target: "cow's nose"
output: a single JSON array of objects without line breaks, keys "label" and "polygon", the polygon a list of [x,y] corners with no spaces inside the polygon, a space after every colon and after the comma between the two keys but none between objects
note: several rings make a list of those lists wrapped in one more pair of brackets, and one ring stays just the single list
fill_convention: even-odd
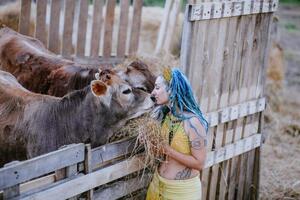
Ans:
[{"label": "cow's nose", "polygon": [[153,102],[156,102],[156,98],[153,96],[150,97]]}]

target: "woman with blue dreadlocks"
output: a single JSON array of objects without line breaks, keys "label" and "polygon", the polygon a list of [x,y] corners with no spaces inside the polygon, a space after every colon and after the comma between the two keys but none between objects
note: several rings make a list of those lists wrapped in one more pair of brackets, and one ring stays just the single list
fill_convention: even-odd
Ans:
[{"label": "woman with blue dreadlocks", "polygon": [[201,199],[201,184],[199,174],[205,164],[206,152],[206,136],[208,125],[195,99],[189,82],[185,76],[177,69],[165,68],[163,74],[157,77],[152,95],[153,99],[157,105],[161,105],[163,116],[161,132],[162,136],[169,142],[163,146],[162,151],[165,155],[165,161],[162,162],[155,173],[147,191],[147,200],[168,199],[177,200],[175,199],[186,200],[197,200]]}]

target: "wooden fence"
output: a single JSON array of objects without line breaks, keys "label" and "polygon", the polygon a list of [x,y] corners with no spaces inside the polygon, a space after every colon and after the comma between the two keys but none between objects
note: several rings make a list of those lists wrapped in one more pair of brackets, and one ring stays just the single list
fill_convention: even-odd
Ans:
[{"label": "wooden fence", "polygon": [[[141,16],[143,0],[134,0],[132,6],[130,0],[124,0],[120,1],[119,6],[116,6],[116,0],[93,0],[90,5],[88,0],[38,0],[34,4],[32,0],[21,0],[21,8],[19,24],[19,32],[26,35],[31,35],[42,41],[49,50],[66,58],[71,59],[76,59],[80,62],[93,62],[106,60],[120,60],[129,54],[134,54],[138,49],[141,20]],[[30,33],[29,25],[32,21],[35,26],[35,33]]]},{"label": "wooden fence", "polygon": [[[208,153],[205,168],[201,174],[201,178],[203,186],[203,199],[258,199],[260,146],[263,139],[262,130],[263,111],[265,107],[264,89],[265,69],[268,58],[269,35],[271,24],[272,13],[277,9],[278,1],[258,1],[238,0],[236,1],[201,2],[195,1],[188,1],[195,4],[187,5],[186,9],[181,52],[181,65],[191,82],[199,102],[210,124],[209,132]],[[143,169],[143,154],[129,156],[134,146],[135,138],[130,138],[93,149],[88,145],[78,144],[70,145],[57,151],[29,160],[22,162],[13,163],[0,169],[0,190],[4,198],[20,199],[67,199],[80,195],[90,199],[117,199],[130,194],[139,199],[143,198],[149,181],[147,173],[142,180],[137,174]],[[22,15],[27,17],[30,1],[22,0]],[[45,7],[45,1],[37,0],[37,7]],[[81,51],[76,49],[75,55],[83,55]],[[51,6],[58,6],[55,0],[53,0]],[[36,37],[38,37],[39,29],[37,25]],[[54,27],[58,26],[54,19],[54,25],[49,25]],[[64,53],[63,44],[60,53]],[[63,38],[69,34],[65,33]]]},{"label": "wooden fence", "polygon": [[[236,1],[207,1],[203,2],[189,1],[194,5],[188,5],[186,9],[181,54],[181,65],[183,70],[187,75],[192,85],[202,109],[205,113],[226,108],[249,101],[256,102],[264,96],[264,87],[268,57],[270,30],[273,12],[277,9],[278,0],[238,0]],[[203,194],[202,199],[258,199],[260,150],[259,146],[248,147],[249,151],[238,156],[230,156],[224,161],[204,170],[201,175],[203,187]],[[236,117],[238,118],[225,122],[221,120],[209,129],[209,136],[208,151],[220,150],[226,147],[251,137],[261,137],[263,113],[259,112]],[[229,110],[225,115],[236,115],[236,113],[243,113],[252,106]]]},{"label": "wooden fence", "polygon": [[[0,191],[3,190],[2,196],[6,199],[54,199],[65,199],[77,196],[83,193],[89,199],[116,199],[146,188],[149,182],[149,175],[145,174],[141,180],[141,176],[133,176],[117,181],[116,180],[144,169],[143,154],[130,156],[135,144],[135,138],[133,137],[95,148],[91,150],[90,145],[78,144],[69,145],[61,149],[26,161],[11,163],[0,169]],[[252,123],[245,126],[250,136],[209,152],[206,161],[205,168],[208,168],[231,158],[242,154],[259,146],[261,141],[261,134],[250,135],[256,132],[257,122]],[[226,123],[239,118],[259,113],[265,109],[265,98],[246,102],[207,114],[206,116],[211,122],[211,127],[216,126],[219,122]],[[145,195],[142,192],[137,195]],[[99,187],[99,189],[93,189]]]}]

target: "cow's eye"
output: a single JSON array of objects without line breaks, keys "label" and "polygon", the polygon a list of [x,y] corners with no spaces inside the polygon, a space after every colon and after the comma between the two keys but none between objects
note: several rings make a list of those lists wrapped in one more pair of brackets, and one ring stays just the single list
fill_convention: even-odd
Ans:
[{"label": "cow's eye", "polygon": [[121,93],[126,94],[130,94],[131,92],[131,90],[129,89],[125,90]]},{"label": "cow's eye", "polygon": [[143,90],[141,91],[147,92],[147,89],[143,87],[136,87],[136,89]]}]

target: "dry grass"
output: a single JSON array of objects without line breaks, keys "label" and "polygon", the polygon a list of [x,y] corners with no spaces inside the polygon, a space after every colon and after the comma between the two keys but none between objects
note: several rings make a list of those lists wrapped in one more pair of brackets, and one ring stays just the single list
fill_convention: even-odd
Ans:
[{"label": "dry grass", "polygon": [[300,139],[299,135],[300,131],[300,114],[299,110],[300,104],[298,92],[293,89],[285,87],[283,83],[285,70],[283,63],[282,50],[277,48],[277,47],[273,45],[275,54],[271,63],[268,69],[267,89],[266,92],[268,101],[268,105],[265,114],[265,123],[263,132],[266,134],[266,142],[262,145],[261,161],[260,184],[260,199],[290,199],[288,200],[300,199]]},{"label": "dry grass", "polygon": [[148,168],[151,170],[155,169],[155,168],[161,159],[163,155],[160,150],[165,141],[161,136],[160,131],[160,123],[156,120],[152,118],[148,113],[142,116],[131,120],[123,127],[111,138],[110,137],[110,142],[118,140],[123,138],[137,136],[137,138],[134,149],[132,153],[132,156],[142,151],[146,152],[145,153],[145,158],[144,162],[145,166],[144,169]]}]

